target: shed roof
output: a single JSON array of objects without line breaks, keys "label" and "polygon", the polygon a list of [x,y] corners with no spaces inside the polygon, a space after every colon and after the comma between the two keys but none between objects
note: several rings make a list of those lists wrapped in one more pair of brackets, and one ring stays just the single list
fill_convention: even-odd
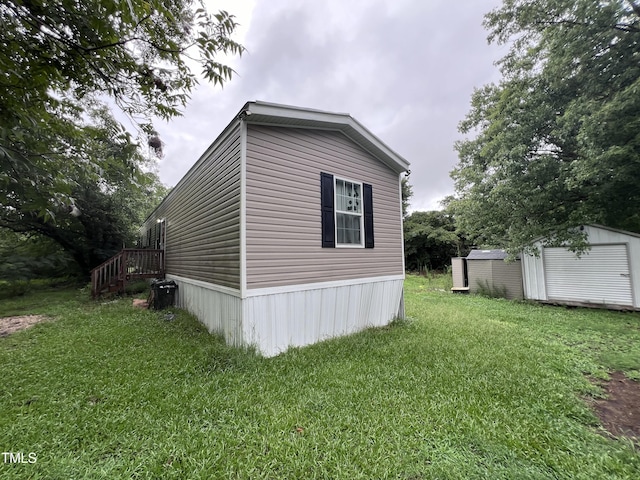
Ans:
[{"label": "shed roof", "polygon": [[250,101],[245,104],[238,116],[248,123],[303,128],[312,128],[339,131],[368,151],[390,168],[398,173],[408,171],[410,163],[391,149],[365,127],[347,113],[336,113],[260,101]]},{"label": "shed roof", "polygon": [[492,250],[472,250],[466,258],[469,260],[503,260],[507,258],[507,254],[505,250],[499,249],[494,249]]},{"label": "shed roof", "polygon": [[591,225],[586,225],[593,228],[597,228],[617,233],[634,237],[639,238],[640,238],[640,233],[633,232],[619,229],[613,228],[598,224],[589,224]]},{"label": "shed roof", "polygon": [[[589,228],[597,229],[612,232],[637,238],[640,238],[640,233],[633,232],[615,228],[610,227],[599,224],[586,224],[575,227],[576,229],[583,230],[588,227]],[[540,242],[548,238],[544,236],[540,236],[532,240],[531,244],[536,244],[534,243]]]}]

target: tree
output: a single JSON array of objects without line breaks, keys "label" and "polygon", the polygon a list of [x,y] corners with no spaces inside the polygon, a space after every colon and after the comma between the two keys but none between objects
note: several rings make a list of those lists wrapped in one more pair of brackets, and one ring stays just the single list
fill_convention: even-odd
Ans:
[{"label": "tree", "polygon": [[640,102],[640,4],[633,0],[614,0],[603,2],[588,0],[505,0],[503,6],[485,15],[485,25],[490,31],[489,40],[511,44],[510,51],[499,63],[503,77],[502,81],[476,90],[472,97],[471,110],[460,126],[461,133],[476,136],[456,143],[460,162],[451,174],[455,182],[456,198],[451,203],[462,229],[475,237],[478,243],[505,246],[511,252],[530,249],[533,239],[545,237],[550,245],[566,242],[575,250],[585,249],[585,239],[577,227],[582,224],[595,223],[640,232]]},{"label": "tree", "polygon": [[[33,233],[27,234],[18,233],[0,227],[0,279],[11,282],[20,281],[26,281],[36,278],[57,278],[78,275],[77,265],[69,254],[63,250],[61,246],[47,237]],[[0,299],[4,295],[0,291]]]},{"label": "tree", "polygon": [[220,86],[232,77],[232,69],[216,60],[219,54],[240,54],[244,48],[230,38],[237,24],[225,11],[212,16],[195,0],[151,0],[144,2],[132,2],[128,0],[29,0],[8,0],[0,4],[0,163],[0,190],[10,196],[27,195],[22,186],[31,184],[38,192],[28,199],[30,207],[39,215],[51,219],[55,217],[56,211],[71,204],[74,180],[65,164],[74,162],[87,173],[99,172],[101,165],[87,160],[83,147],[83,122],[88,108],[98,100],[109,98],[146,134],[152,147],[160,148],[161,144],[154,134],[152,118],[170,119],[180,113],[197,81],[191,65],[200,63],[205,78]]},{"label": "tree", "polygon": [[40,236],[52,239],[72,257],[82,272],[86,274],[90,269],[118,251],[125,245],[131,245],[138,236],[137,228],[167,191],[155,174],[142,170],[145,160],[136,145],[130,142],[127,134],[105,106],[98,106],[90,111],[91,122],[75,133],[73,139],[82,141],[86,162],[101,166],[99,171],[88,171],[84,166],[81,159],[67,156],[67,161],[62,166],[66,177],[74,179],[69,193],[74,202],[69,208],[56,211],[55,220],[39,214],[33,209],[31,199],[39,196],[38,187],[28,183],[21,188],[20,195],[9,195],[5,201],[0,219],[0,227],[29,236]]},{"label": "tree", "polygon": [[419,270],[426,268],[433,270],[445,270],[450,263],[451,257],[467,254],[469,250],[464,239],[457,234],[454,217],[449,213],[442,211],[428,211],[424,212],[414,212],[405,219],[404,226],[405,258],[405,265],[408,270]]},{"label": "tree", "polygon": [[31,232],[52,238],[73,256],[85,272],[129,239],[142,202],[159,188],[157,180],[141,172],[145,160],[139,150],[141,138],[136,139],[104,109],[104,103],[107,98],[130,118],[150,147],[160,153],[162,143],[153,129],[152,118],[169,119],[180,114],[197,82],[193,65],[200,65],[205,79],[221,85],[231,78],[234,70],[218,61],[219,54],[241,54],[244,48],[230,38],[237,24],[225,11],[211,16],[197,0],[150,0],[143,2],[124,0],[29,0],[8,0],[0,4],[0,195],[0,226],[22,233]]},{"label": "tree", "polygon": [[413,190],[412,186],[409,182],[409,174],[402,177],[401,184],[401,190],[402,208],[403,218],[406,218],[411,199],[413,195]]}]

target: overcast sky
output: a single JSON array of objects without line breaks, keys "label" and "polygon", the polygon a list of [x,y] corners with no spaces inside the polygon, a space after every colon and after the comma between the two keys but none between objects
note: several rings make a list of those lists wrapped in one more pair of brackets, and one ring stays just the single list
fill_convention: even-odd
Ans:
[{"label": "overcast sky", "polygon": [[161,182],[174,186],[248,100],[259,100],[350,114],[412,164],[410,180],[414,191],[411,210],[439,209],[439,200],[454,192],[449,173],[458,161],[452,144],[460,137],[457,126],[469,109],[470,98],[474,88],[499,80],[499,72],[493,63],[505,53],[504,47],[486,44],[487,33],[482,26],[483,15],[500,4],[498,0],[315,0],[207,0],[210,12],[224,9],[233,14],[241,25],[235,38],[248,49],[243,57],[229,62],[238,74],[223,88],[202,84],[194,94],[182,117],[156,126],[165,144],[165,156],[157,163]]}]

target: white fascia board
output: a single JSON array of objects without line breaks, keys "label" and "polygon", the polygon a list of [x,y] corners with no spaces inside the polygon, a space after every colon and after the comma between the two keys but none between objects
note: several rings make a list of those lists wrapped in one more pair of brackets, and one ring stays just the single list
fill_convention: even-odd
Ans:
[{"label": "white fascia board", "polygon": [[350,116],[348,116],[349,127],[375,146],[379,151],[389,158],[394,160],[400,170],[398,173],[408,171],[410,164],[408,161],[394,151],[383,142],[363,125],[354,118]]},{"label": "white fascia board", "polygon": [[332,122],[331,118],[337,119],[343,117],[351,117],[346,113],[338,113],[287,105],[260,101],[251,101],[246,103],[244,109],[252,113],[270,116],[304,120],[327,121]]}]

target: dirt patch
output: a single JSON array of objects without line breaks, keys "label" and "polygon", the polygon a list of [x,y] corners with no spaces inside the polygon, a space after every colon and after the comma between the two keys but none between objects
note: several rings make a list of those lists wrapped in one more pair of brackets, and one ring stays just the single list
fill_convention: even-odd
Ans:
[{"label": "dirt patch", "polygon": [[41,315],[24,315],[22,316],[16,316],[0,318],[0,337],[5,337],[17,331],[25,329],[40,322],[48,320],[48,317]]},{"label": "dirt patch", "polygon": [[640,443],[640,383],[629,379],[621,372],[614,372],[611,376],[610,380],[601,385],[605,391],[608,398],[595,400],[594,405],[595,411],[605,429],[614,436],[626,436]]}]

